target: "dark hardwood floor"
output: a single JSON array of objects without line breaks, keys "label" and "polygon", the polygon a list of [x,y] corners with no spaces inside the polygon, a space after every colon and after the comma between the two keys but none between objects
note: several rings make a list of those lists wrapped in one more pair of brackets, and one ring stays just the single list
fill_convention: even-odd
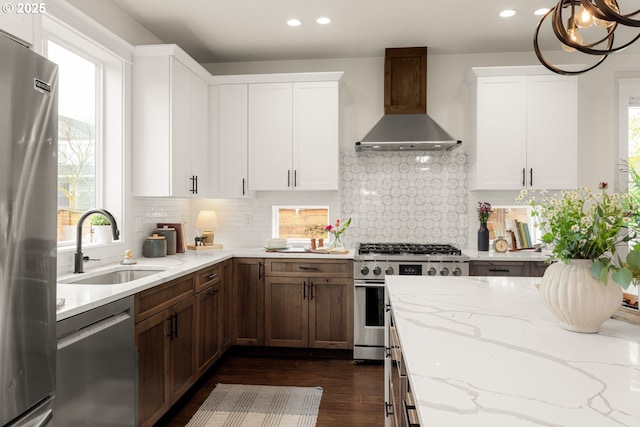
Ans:
[{"label": "dark hardwood floor", "polygon": [[252,357],[230,355],[223,358],[178,402],[166,416],[157,423],[156,427],[184,427],[213,389],[216,383],[277,385],[290,386],[322,386],[323,392],[316,427],[375,427],[384,425],[384,401],[383,368],[382,364],[356,364],[349,360],[289,358]]}]

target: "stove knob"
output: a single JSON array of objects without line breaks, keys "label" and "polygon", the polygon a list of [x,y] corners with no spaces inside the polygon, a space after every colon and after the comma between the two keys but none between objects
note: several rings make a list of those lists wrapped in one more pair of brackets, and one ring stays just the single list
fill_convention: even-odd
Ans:
[{"label": "stove knob", "polygon": [[385,270],[385,275],[393,275],[394,273],[394,269],[392,267],[388,266]]},{"label": "stove knob", "polygon": [[453,275],[456,276],[461,276],[462,274],[462,270],[458,267],[456,267],[453,272]]},{"label": "stove knob", "polygon": [[379,266],[375,266],[377,267],[374,267],[373,272],[374,275],[380,275],[382,271],[380,267]]},{"label": "stove knob", "polygon": [[443,267],[440,271],[440,274],[443,276],[448,276],[449,274],[449,269],[447,267]]},{"label": "stove knob", "polygon": [[435,268],[433,267],[431,267],[427,272],[427,273],[429,276],[433,276],[436,275],[437,272]]},{"label": "stove knob", "polygon": [[365,276],[369,274],[369,268],[365,266],[364,266],[360,269],[360,273]]}]

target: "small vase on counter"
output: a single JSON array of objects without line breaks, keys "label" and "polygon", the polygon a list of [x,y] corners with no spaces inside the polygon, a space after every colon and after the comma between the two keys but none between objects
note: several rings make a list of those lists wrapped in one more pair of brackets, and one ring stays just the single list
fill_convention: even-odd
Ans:
[{"label": "small vase on counter", "polygon": [[480,227],[477,233],[477,251],[489,251],[489,231],[486,223],[481,222]]}]

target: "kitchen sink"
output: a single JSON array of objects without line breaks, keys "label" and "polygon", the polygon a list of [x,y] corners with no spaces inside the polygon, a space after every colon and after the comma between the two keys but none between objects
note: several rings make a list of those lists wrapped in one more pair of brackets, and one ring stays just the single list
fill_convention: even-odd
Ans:
[{"label": "kitchen sink", "polygon": [[75,284],[84,284],[107,285],[121,284],[126,283],[152,275],[164,271],[164,269],[145,269],[128,268],[124,269],[118,269],[89,276],[79,277],[75,277],[60,282],[62,283]]}]

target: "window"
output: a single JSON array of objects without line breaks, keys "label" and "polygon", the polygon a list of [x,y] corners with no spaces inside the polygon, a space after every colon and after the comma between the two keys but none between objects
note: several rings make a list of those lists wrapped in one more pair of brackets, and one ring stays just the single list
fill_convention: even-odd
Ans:
[{"label": "window", "polygon": [[[71,249],[75,243],[77,220],[87,209],[104,208],[111,212],[116,219],[123,239],[124,175],[124,116],[125,71],[128,58],[116,55],[111,39],[88,27],[80,25],[101,41],[107,42],[108,48],[49,14],[43,17],[43,55],[59,65],[58,118],[58,247]],[[85,221],[83,239],[87,245],[94,242],[90,221]]]},{"label": "window", "polygon": [[273,237],[284,238],[296,240],[305,241],[313,237],[327,238],[328,234],[325,229],[329,222],[329,206],[273,206]]},{"label": "window", "polygon": [[100,69],[99,64],[50,40],[47,44],[47,57],[59,65],[58,115],[58,242],[73,240],[77,219],[85,211],[96,206],[99,199],[97,191],[96,160],[100,153],[98,140],[96,101],[99,97],[97,82],[97,76]]}]

